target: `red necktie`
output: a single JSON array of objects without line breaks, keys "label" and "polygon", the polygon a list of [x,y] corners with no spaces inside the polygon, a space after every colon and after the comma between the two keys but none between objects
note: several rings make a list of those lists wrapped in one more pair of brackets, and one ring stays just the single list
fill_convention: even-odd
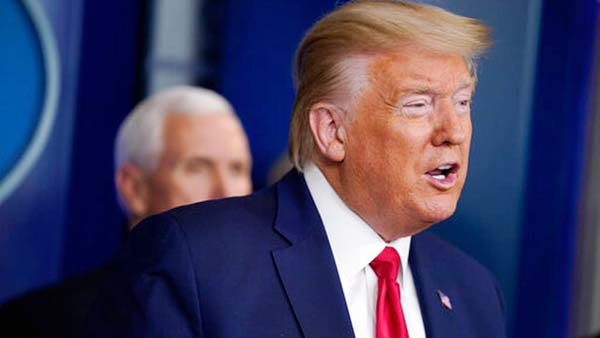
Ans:
[{"label": "red necktie", "polygon": [[409,338],[404,316],[400,300],[401,296],[399,285],[396,281],[400,264],[400,259],[399,255],[395,249],[391,247],[386,247],[370,264],[378,279],[378,293],[376,313],[376,338]]}]

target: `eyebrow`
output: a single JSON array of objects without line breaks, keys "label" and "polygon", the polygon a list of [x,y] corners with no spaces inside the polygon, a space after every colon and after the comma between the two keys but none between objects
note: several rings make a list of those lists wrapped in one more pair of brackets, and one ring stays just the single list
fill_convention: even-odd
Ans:
[{"label": "eyebrow", "polygon": [[474,82],[473,80],[469,80],[467,81],[463,81],[463,83],[454,91],[454,95],[455,94],[460,91],[467,89],[473,89],[474,91]]},{"label": "eyebrow", "polygon": [[217,158],[209,156],[203,155],[190,155],[192,156],[181,158],[180,161],[182,163],[201,163],[212,166],[223,160],[227,162],[232,162],[249,163],[250,159],[245,156],[238,156],[221,158]]},{"label": "eyebrow", "polygon": [[[414,94],[419,95],[434,94],[438,94],[442,91],[437,88],[431,87],[427,85],[416,85],[414,86],[410,86],[403,89],[399,91],[399,95]],[[458,88],[453,91],[452,96],[461,91],[473,87],[474,81],[470,79],[468,80],[464,80],[458,87]]]}]

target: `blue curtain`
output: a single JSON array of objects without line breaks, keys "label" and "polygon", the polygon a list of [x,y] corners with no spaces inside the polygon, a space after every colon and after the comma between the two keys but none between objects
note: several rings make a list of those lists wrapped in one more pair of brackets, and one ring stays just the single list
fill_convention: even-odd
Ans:
[{"label": "blue curtain", "polygon": [[146,14],[143,0],[127,1],[112,0],[84,2],[81,47],[81,55],[77,93],[76,112],[74,123],[70,180],[65,230],[64,274],[68,276],[99,266],[112,256],[120,244],[125,227],[125,220],[117,204],[113,176],[113,148],[118,126],[142,95],[142,79],[144,46],[146,42],[144,25]]},{"label": "blue curtain", "polygon": [[221,43],[221,58],[217,78],[217,90],[231,101],[243,123],[249,138],[254,163],[253,176],[255,188],[259,188],[265,184],[267,173],[271,164],[282,152],[287,151],[288,127],[294,95],[291,74],[293,56],[297,45],[307,29],[319,18],[334,8],[336,0],[275,1],[245,0],[228,0],[223,3],[226,21],[223,25]]},{"label": "blue curtain", "polygon": [[543,338],[569,337],[569,310],[571,303],[578,204],[580,196],[586,140],[586,125],[589,119],[588,112],[597,9],[598,4],[595,0],[575,1],[546,1],[542,13],[541,31],[532,120],[531,125],[530,154],[524,215],[520,273],[517,302],[517,317],[514,336]]}]

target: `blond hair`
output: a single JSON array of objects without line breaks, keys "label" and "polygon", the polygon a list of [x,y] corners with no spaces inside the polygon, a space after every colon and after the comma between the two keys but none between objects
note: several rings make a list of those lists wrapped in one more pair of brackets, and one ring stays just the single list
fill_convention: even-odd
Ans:
[{"label": "blond hair", "polygon": [[312,105],[321,101],[332,101],[347,84],[347,71],[349,67],[343,62],[355,57],[390,51],[396,51],[407,45],[418,46],[440,53],[462,55],[466,61],[473,76],[475,76],[475,60],[491,45],[489,29],[478,20],[457,15],[434,6],[391,0],[360,0],[345,4],[316,22],[305,35],[296,52],[294,64],[294,77],[296,96],[293,108],[290,129],[289,152],[295,167],[300,171],[312,155],[314,145],[308,122],[308,114]]}]

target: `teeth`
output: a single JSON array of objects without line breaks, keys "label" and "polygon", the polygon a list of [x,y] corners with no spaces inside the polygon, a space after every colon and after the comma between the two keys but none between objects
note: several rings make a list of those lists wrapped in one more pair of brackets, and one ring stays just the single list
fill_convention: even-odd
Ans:
[{"label": "teeth", "polygon": [[452,165],[448,164],[444,164],[446,165],[443,165],[437,168],[439,170],[447,170],[452,168]]},{"label": "teeth", "polygon": [[447,177],[444,175],[439,174],[441,175],[434,175],[432,176],[434,179],[441,180],[445,179]]}]

